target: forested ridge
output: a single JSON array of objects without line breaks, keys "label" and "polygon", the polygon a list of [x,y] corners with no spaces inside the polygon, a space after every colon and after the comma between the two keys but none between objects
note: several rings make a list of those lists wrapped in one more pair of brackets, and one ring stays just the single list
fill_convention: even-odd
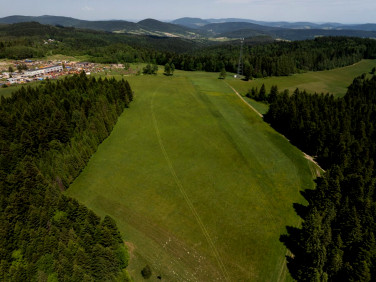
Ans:
[{"label": "forested ridge", "polygon": [[[116,34],[104,32],[42,25],[38,23],[21,23],[10,25],[0,26],[0,58],[19,59],[41,57],[56,54],[79,56],[84,55],[91,61],[101,63],[136,63],[141,62],[162,65],[173,63],[177,69],[189,71],[197,71],[220,72],[224,67],[227,72],[237,72],[240,48],[240,41],[237,40],[225,43],[214,42],[207,40],[191,40],[179,38],[166,38],[125,34]],[[270,38],[262,37],[258,37],[251,39],[246,39],[244,49],[244,64],[243,73],[247,79],[271,76],[284,76],[300,72],[330,69],[350,65],[364,59],[371,59],[376,58],[376,40],[348,37],[325,37],[302,41],[290,42],[270,42]],[[50,38],[54,39],[54,43],[44,44],[44,41]]]},{"label": "forested ridge", "polygon": [[[156,58],[156,54],[170,52],[179,54],[180,53],[194,50],[210,43],[208,41],[139,35],[125,34],[118,34],[100,31],[89,30],[66,27],[44,25],[34,22],[5,25],[0,25],[0,58],[19,59],[42,57],[47,55],[60,54],[71,56],[89,56],[92,61],[100,63],[149,62]],[[43,43],[48,39],[53,39],[56,41],[48,45]]]},{"label": "forested ridge", "polygon": [[124,270],[128,263],[128,254],[114,220],[107,216],[103,219],[75,200],[63,195],[62,191],[66,189],[84,167],[101,142],[109,135],[119,116],[132,99],[133,94],[128,82],[103,79],[88,78],[83,74],[52,82],[48,81],[35,88],[22,88],[8,98],[1,97],[0,112],[0,281],[121,281],[128,280],[128,273]]},{"label": "forested ridge", "polygon": [[374,166],[376,159],[376,75],[367,80],[364,75],[355,79],[349,87],[346,96],[336,99],[329,95],[310,95],[297,89],[290,97],[287,93],[277,95],[264,119],[304,151],[315,156],[319,162],[326,170],[322,177],[316,179],[316,190],[307,190],[302,193],[309,205],[294,204],[294,208],[303,221],[301,228],[287,227],[288,235],[281,235],[281,240],[292,253],[288,258],[288,267],[293,278],[299,281],[376,281],[376,195],[375,191],[376,175]]},{"label": "forested ridge", "polygon": [[[284,76],[303,71],[317,71],[331,69],[350,65],[363,59],[371,58],[376,58],[376,40],[347,37],[322,37],[311,40],[290,42],[279,42],[253,45],[245,44],[243,53],[244,67],[243,71],[246,79],[270,76]],[[236,72],[238,64],[240,44],[229,44],[222,46],[206,47],[202,52],[204,61],[216,60],[223,63],[227,71]]]}]

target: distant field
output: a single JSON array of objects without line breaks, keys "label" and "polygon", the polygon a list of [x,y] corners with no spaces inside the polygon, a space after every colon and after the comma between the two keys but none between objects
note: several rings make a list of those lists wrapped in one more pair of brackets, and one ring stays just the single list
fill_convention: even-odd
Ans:
[{"label": "distant field", "polygon": [[26,87],[28,86],[33,87],[39,84],[41,82],[33,82],[31,83],[19,85],[15,85],[8,87],[4,88],[0,87],[0,96],[9,97],[10,97],[13,92],[18,90],[19,89],[23,86]]},{"label": "distant field", "polygon": [[67,195],[76,198],[101,215],[108,214],[115,218],[131,253],[129,272],[136,281],[143,281],[139,271],[147,264],[151,266],[153,273],[151,281],[160,281],[155,277],[160,274],[165,281],[283,281],[288,278],[285,262],[286,249],[279,241],[280,234],[285,233],[285,225],[297,225],[299,221],[292,208],[292,203],[303,201],[298,191],[313,187],[311,165],[295,147],[265,123],[239,99],[223,81],[217,79],[218,74],[176,71],[174,77],[156,76],[139,76],[127,77],[135,93],[135,100],[122,115],[109,138],[103,142],[84,170],[67,191]]},{"label": "distant field", "polygon": [[255,79],[247,82],[232,78],[228,82],[244,96],[250,88],[255,87],[260,88],[262,84],[265,84],[268,92],[272,85],[277,85],[280,91],[286,89],[287,89],[292,93],[297,87],[301,90],[306,90],[310,93],[331,93],[338,97],[343,96],[346,92],[348,87],[352,82],[355,77],[365,73],[369,73],[372,68],[376,66],[376,60],[362,60],[362,61],[351,66],[326,71],[314,72],[309,72],[301,74],[297,74],[285,77],[272,77],[260,79]]},{"label": "distant field", "polygon": [[[285,77],[272,77],[252,80],[247,82],[228,76],[226,81],[239,91],[240,94],[245,95],[250,88],[255,87],[260,88],[264,83],[268,91],[272,85],[277,85],[281,91],[288,88],[291,93],[297,88],[302,90],[306,90],[310,93],[330,93],[336,96],[342,96],[346,93],[347,87],[355,77],[364,73],[369,73],[372,68],[376,66],[376,60],[362,60],[362,61],[351,66],[336,69],[327,71],[315,72],[309,72],[301,74],[297,74]],[[54,55],[43,59],[54,60],[73,60],[84,61],[89,58],[84,56],[78,57],[71,57],[63,55]],[[249,103],[251,104],[262,113],[265,114],[268,108],[265,104],[248,99]],[[9,88],[0,88],[0,96],[8,97],[14,91],[22,86],[14,86]],[[131,64],[131,68],[138,70],[142,70],[142,67],[146,64]],[[163,67],[159,65],[159,73],[163,73]],[[117,72],[108,72],[111,76]]]}]

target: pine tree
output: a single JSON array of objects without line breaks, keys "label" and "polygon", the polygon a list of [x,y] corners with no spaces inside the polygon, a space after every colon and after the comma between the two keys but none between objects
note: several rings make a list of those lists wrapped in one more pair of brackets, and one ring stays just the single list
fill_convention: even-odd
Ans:
[{"label": "pine tree", "polygon": [[172,62],[170,66],[171,70],[171,75],[173,75],[175,71],[175,66]]},{"label": "pine tree", "polygon": [[259,95],[259,99],[260,101],[264,101],[268,100],[266,98],[266,91],[265,86],[263,83],[260,89]]},{"label": "pine tree", "polygon": [[226,77],[226,72],[225,68],[222,68],[220,74],[219,75],[219,79],[225,79]]},{"label": "pine tree", "polygon": [[169,76],[170,74],[171,76],[171,68],[169,63],[166,63],[164,69],[164,74]]},{"label": "pine tree", "polygon": [[270,104],[275,102],[277,98],[278,91],[278,87],[275,85],[274,84],[271,88],[270,93],[268,96],[268,103],[270,103]]},{"label": "pine tree", "polygon": [[244,79],[247,81],[252,78],[252,71],[250,63],[247,60],[244,64],[243,75],[244,73]]}]

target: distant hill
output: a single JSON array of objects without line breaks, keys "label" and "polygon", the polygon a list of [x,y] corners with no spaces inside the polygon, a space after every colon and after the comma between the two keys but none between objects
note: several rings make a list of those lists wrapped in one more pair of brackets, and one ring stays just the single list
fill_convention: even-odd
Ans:
[{"label": "distant hill", "polygon": [[[203,47],[218,44],[218,42],[201,39],[190,39],[178,37],[173,37],[130,34],[121,34],[95,30],[85,29],[77,29],[73,27],[67,27],[48,25],[43,25],[37,22],[24,22],[12,24],[0,24],[0,37],[6,37],[12,40],[18,37],[29,37],[35,44],[36,48],[45,39],[52,38],[61,43],[55,47],[63,48],[60,51],[54,50],[63,54],[70,54],[70,50],[75,50],[75,52],[84,52],[89,47],[102,47],[114,45],[113,53],[116,53],[118,48],[117,44],[126,44],[138,50],[143,49],[151,49],[159,51],[166,51],[178,53],[190,52]],[[23,43],[16,40],[17,44]],[[45,50],[41,50],[43,53]]]},{"label": "distant hill", "polygon": [[[2,18],[0,18],[0,22],[5,24],[9,24],[25,22],[30,22],[35,21],[35,19],[36,17],[29,16],[13,15],[15,16],[10,16]],[[43,17],[38,17],[41,18]]]},{"label": "distant hill", "polygon": [[177,19],[171,22],[171,23],[187,27],[197,29],[203,26],[212,23],[209,21],[198,18],[192,18],[186,17],[184,18]]},{"label": "distant hill", "polygon": [[135,23],[126,21],[119,20],[105,21],[90,21],[75,19],[70,17],[50,16],[47,15],[45,16],[34,17],[30,16],[11,16],[3,18],[0,18],[0,23],[5,23],[10,24],[24,22],[32,22],[32,21],[48,25],[60,25],[66,27],[71,27],[91,29],[105,31],[110,31],[125,30],[132,31],[140,29]]},{"label": "distant hill", "polygon": [[196,35],[195,31],[190,29],[190,28],[174,24],[163,22],[153,19],[146,19],[137,23],[138,26],[145,30],[150,31],[148,32],[164,33],[165,35],[169,35],[169,34],[177,36],[192,36]]},{"label": "distant hill", "polygon": [[213,19],[204,19],[210,23],[219,23],[236,22],[245,22],[258,24],[262,24],[265,22],[248,19],[236,18],[225,18],[215,19],[211,18]]},{"label": "distant hill", "polygon": [[277,30],[275,33],[278,38],[290,40],[297,40],[314,39],[315,37],[326,36],[346,36],[350,37],[371,38],[376,38],[376,31],[349,30],[335,30],[313,29],[286,29],[282,30]]},{"label": "distant hill", "polygon": [[275,39],[289,40],[291,41],[300,40],[313,39],[317,37],[328,36],[347,36],[351,37],[372,38],[376,38],[376,31],[345,30],[336,30],[314,29],[277,29],[266,31],[268,30],[246,29],[240,29],[233,31],[225,32],[217,35],[217,37],[238,38],[247,38],[262,35],[270,36]]},{"label": "distant hill", "polygon": [[[303,22],[291,24],[289,28],[274,27],[256,24],[248,22],[224,22],[222,23],[212,23],[201,27],[201,30],[205,30],[206,32],[211,33],[216,37],[237,38],[248,38],[256,36],[269,36],[276,39],[291,40],[300,40],[311,39],[322,36],[346,36],[366,38],[376,38],[376,31],[372,30],[373,26],[372,24],[362,25],[369,30],[359,30],[354,27],[351,29],[347,29],[347,25],[340,28],[335,24],[330,27],[331,24],[316,25],[312,24],[312,26],[308,27],[310,23]],[[319,28],[324,26],[326,28]],[[287,23],[283,25],[287,26]]]},{"label": "distant hill", "polygon": [[200,28],[202,29],[217,35],[219,34],[236,31],[244,29],[251,29],[257,31],[273,31],[279,29],[272,27],[264,26],[252,23],[242,22],[228,22],[224,23],[214,23],[206,25]]},{"label": "distant hill", "polygon": [[232,39],[239,38],[252,38],[256,37],[261,36],[269,37],[274,39],[278,36],[275,35],[275,33],[266,32],[258,30],[252,29],[240,29],[235,31],[225,32],[220,34],[216,37],[223,37]]},{"label": "distant hill", "polygon": [[274,27],[284,28],[301,29],[310,29],[314,28],[319,29],[328,29],[339,28],[345,25],[338,23],[328,23],[320,24],[308,22],[289,22],[283,21],[275,22],[259,21],[250,19],[234,18],[209,19],[194,18],[180,18],[171,22],[177,24],[189,27],[194,27],[196,28],[201,27],[206,24],[215,23],[228,23],[232,22],[232,23],[236,22],[251,23],[265,26]]},{"label": "distant hill", "polygon": [[[271,27],[291,29],[332,29],[343,30],[341,29],[352,30],[376,31],[376,24],[372,23],[362,24],[353,24],[353,25],[338,23],[323,23],[321,24],[309,22],[289,22],[283,21],[275,22],[259,21],[250,19],[232,18],[209,19],[193,18],[180,18],[171,22],[173,23],[193,28],[197,28],[202,27],[206,24],[221,23],[251,23],[264,26]],[[245,29],[250,27],[243,27],[240,29]]]},{"label": "distant hill", "polygon": [[310,39],[320,36],[350,36],[376,38],[376,24],[346,25],[338,23],[329,23],[319,24],[307,22],[268,22],[234,18],[218,19],[182,18],[173,21],[169,23],[160,21],[153,19],[146,19],[137,23],[123,20],[93,21],[81,20],[69,17],[54,16],[46,15],[37,17],[17,15],[0,18],[0,24],[8,24],[28,22],[36,22],[47,25],[71,27],[116,33],[122,33],[140,35],[148,35],[160,37],[178,37],[190,39],[198,39],[206,37],[218,37],[233,38],[263,36],[288,40],[299,40]]},{"label": "distant hill", "polygon": [[57,25],[67,27],[72,27],[119,33],[127,33],[145,35],[151,35],[165,37],[184,37],[195,38],[200,36],[199,34],[188,28],[182,26],[150,19],[143,20],[137,23],[120,20],[98,21],[89,21],[76,19],[68,17],[50,16],[49,15],[36,17],[28,16],[20,16],[16,15],[3,18],[0,18],[0,23],[11,24],[25,22],[36,22],[49,25]]},{"label": "distant hill", "polygon": [[352,25],[348,26],[350,25],[342,26],[343,29],[364,30],[365,31],[376,31],[376,24],[368,23],[369,24]]}]

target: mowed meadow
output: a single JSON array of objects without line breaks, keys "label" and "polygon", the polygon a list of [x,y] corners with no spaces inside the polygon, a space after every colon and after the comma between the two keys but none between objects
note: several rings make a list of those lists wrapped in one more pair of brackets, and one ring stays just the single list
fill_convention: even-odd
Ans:
[{"label": "mowed meadow", "polygon": [[302,91],[305,90],[309,93],[328,93],[332,94],[336,97],[341,97],[345,95],[347,91],[347,87],[351,84],[354,78],[364,73],[371,75],[369,74],[372,68],[376,66],[376,60],[361,60],[361,61],[350,66],[330,70],[314,72],[310,71],[305,73],[295,74],[289,76],[271,77],[256,79],[248,81],[244,81],[237,79],[228,80],[230,84],[243,94],[246,94],[249,89],[253,87],[258,87],[259,90],[263,83],[268,91],[270,90],[271,86],[276,85],[280,91],[287,89],[292,93],[297,88]]},{"label": "mowed meadow", "polygon": [[[268,92],[272,85],[278,85],[279,90],[289,89],[291,93],[296,88],[310,92],[329,92],[339,97],[345,94],[347,87],[356,76],[369,72],[376,64],[376,60],[364,60],[354,65],[329,71],[311,72],[284,77],[272,77],[245,82],[228,76],[224,81],[218,79],[218,74],[209,73],[176,71],[174,77],[166,77],[160,73],[156,76],[126,76],[135,92],[135,100],[120,118],[109,138],[102,144],[87,166],[66,193],[78,199],[102,216],[109,214],[116,220],[130,253],[130,264],[128,268],[135,281],[143,280],[140,271],[146,265],[150,266],[153,273],[151,281],[159,281],[158,276],[167,281],[223,281],[278,281],[289,280],[284,257],[287,251],[278,239],[288,225],[299,225],[299,220],[292,209],[292,203],[303,201],[298,191],[313,187],[313,176],[318,169],[283,137],[272,129],[238,97],[228,85],[232,86],[243,96],[252,87],[260,87],[264,83]],[[267,111],[268,105],[245,99],[262,114]],[[0,96],[8,96],[21,85],[0,89]],[[123,77],[112,72],[109,76]]]},{"label": "mowed meadow", "polygon": [[81,174],[66,192],[102,216],[108,214],[116,220],[130,253],[129,271],[135,281],[142,280],[141,269],[148,264],[152,270],[151,281],[158,281],[157,275],[165,281],[283,281],[289,278],[285,263],[286,248],[279,241],[279,236],[284,233],[286,225],[300,225],[291,204],[303,201],[300,191],[314,186],[310,163],[302,153],[268,125],[240,99],[224,81],[218,79],[218,74],[176,71],[174,76],[168,77],[160,73],[156,76],[139,76],[127,77],[135,93],[135,99],[119,119],[109,138],[102,143]]}]

